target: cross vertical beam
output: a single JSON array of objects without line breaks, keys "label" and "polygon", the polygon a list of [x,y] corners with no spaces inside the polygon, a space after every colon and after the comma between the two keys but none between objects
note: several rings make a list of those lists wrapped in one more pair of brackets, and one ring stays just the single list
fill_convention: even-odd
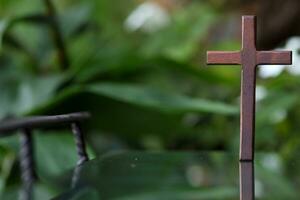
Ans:
[{"label": "cross vertical beam", "polygon": [[245,161],[252,161],[254,158],[254,147],[255,125],[255,96],[256,74],[256,65],[269,64],[273,65],[277,64],[290,65],[292,62],[292,51],[256,51],[256,16],[242,16],[242,49],[239,51],[231,51],[227,52],[221,51],[207,51],[207,64],[212,65],[219,64],[242,65],[241,76],[241,81],[240,124],[240,160]]},{"label": "cross vertical beam", "polygon": [[256,30],[255,26],[256,22],[255,18],[250,16],[243,17],[242,30],[242,46],[241,55],[242,59],[241,82],[241,87],[240,124],[240,159],[245,160],[253,160],[254,150],[254,142],[255,120],[255,101],[256,69],[256,49],[255,45],[256,37]]}]

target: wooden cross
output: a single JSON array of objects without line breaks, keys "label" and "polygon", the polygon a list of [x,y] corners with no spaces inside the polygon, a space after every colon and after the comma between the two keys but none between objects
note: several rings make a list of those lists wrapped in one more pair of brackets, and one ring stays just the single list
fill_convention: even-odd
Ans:
[{"label": "wooden cross", "polygon": [[227,52],[221,51],[207,51],[207,64],[227,64],[242,65],[241,76],[241,98],[240,121],[240,160],[245,161],[252,161],[254,158],[254,146],[255,124],[255,97],[256,75],[256,66],[264,64],[278,65],[279,64],[288,65],[292,64],[292,51],[256,51],[256,16],[243,16],[242,21],[242,50],[238,51],[231,51]]}]

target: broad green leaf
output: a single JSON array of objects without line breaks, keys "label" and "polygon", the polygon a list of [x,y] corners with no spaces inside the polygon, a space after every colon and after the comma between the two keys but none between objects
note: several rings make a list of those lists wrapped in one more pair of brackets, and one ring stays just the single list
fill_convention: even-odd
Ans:
[{"label": "broad green leaf", "polygon": [[194,112],[208,112],[224,114],[236,114],[238,109],[234,106],[228,105],[222,103],[201,99],[192,98],[176,94],[170,94],[167,92],[162,91],[151,88],[134,85],[127,84],[107,83],[101,83],[99,84],[94,84],[87,87],[87,90],[93,93],[102,95],[125,102],[141,106],[145,106],[151,108],[158,109],[167,112],[175,113]]},{"label": "broad green leaf", "polygon": [[157,89],[152,88],[143,86],[130,84],[112,83],[99,83],[80,87],[74,87],[60,93],[57,97],[52,99],[39,107],[37,107],[29,113],[37,113],[42,112],[48,108],[63,103],[63,101],[75,95],[86,92],[89,93],[108,97],[118,101],[135,105],[145,107],[164,112],[171,113],[176,113],[180,114],[188,112],[196,112],[215,113],[231,115],[235,115],[238,111],[238,107],[218,102],[197,98],[193,98],[177,94],[171,93]]}]

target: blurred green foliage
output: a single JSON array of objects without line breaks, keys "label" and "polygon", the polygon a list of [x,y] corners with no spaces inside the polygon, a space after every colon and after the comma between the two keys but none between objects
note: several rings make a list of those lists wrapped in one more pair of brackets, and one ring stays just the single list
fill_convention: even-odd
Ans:
[{"label": "blurred green foliage", "polygon": [[[212,32],[217,24],[231,15],[220,7],[215,1],[191,1],[168,12],[170,23],[155,32],[146,32],[142,30],[132,31],[127,30],[124,24],[128,16],[138,5],[138,1],[125,1],[93,0],[79,1],[57,0],[53,1],[55,12],[51,14],[45,0],[18,1],[0,0],[0,88],[1,93],[0,104],[0,117],[66,113],[85,110],[92,112],[92,119],[84,126],[91,150],[99,155],[109,151],[121,149],[142,149],[153,150],[176,149],[209,149],[222,150],[226,149],[238,151],[239,131],[239,67],[219,67],[205,68],[206,49],[227,49],[232,50],[241,48],[235,37],[215,41],[211,38]],[[258,80],[258,84],[264,85],[268,92],[266,97],[257,103],[257,128],[256,141],[258,150],[282,152],[289,160],[299,148],[298,125],[297,121],[300,114],[298,87],[300,81],[298,77],[283,73],[278,78]],[[39,170],[45,177],[62,172],[76,163],[74,146],[70,132],[44,134],[40,132],[36,134],[36,156]],[[1,138],[1,188],[14,186],[8,180],[13,179],[12,170],[16,170],[17,150],[17,137]],[[62,56],[62,50],[57,38],[60,34],[67,54]],[[286,112],[286,117],[278,120],[275,115]],[[54,24],[61,29],[56,31]]]}]

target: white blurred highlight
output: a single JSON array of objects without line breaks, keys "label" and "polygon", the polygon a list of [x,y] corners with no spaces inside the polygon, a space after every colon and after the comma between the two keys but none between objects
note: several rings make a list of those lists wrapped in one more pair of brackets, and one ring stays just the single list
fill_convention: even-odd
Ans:
[{"label": "white blurred highlight", "polygon": [[270,78],[279,76],[283,71],[283,70],[287,69],[288,72],[292,75],[300,75],[300,56],[298,52],[300,48],[300,37],[291,37],[287,42],[285,47],[280,49],[275,49],[278,50],[283,50],[292,51],[293,53],[293,63],[291,66],[277,65],[263,65],[259,67],[259,76],[262,78]]},{"label": "white blurred highlight", "polygon": [[169,24],[170,20],[169,13],[158,4],[154,2],[145,2],[138,6],[127,18],[125,22],[125,28],[129,31],[135,31],[139,29],[140,29],[146,32],[154,32]]}]

